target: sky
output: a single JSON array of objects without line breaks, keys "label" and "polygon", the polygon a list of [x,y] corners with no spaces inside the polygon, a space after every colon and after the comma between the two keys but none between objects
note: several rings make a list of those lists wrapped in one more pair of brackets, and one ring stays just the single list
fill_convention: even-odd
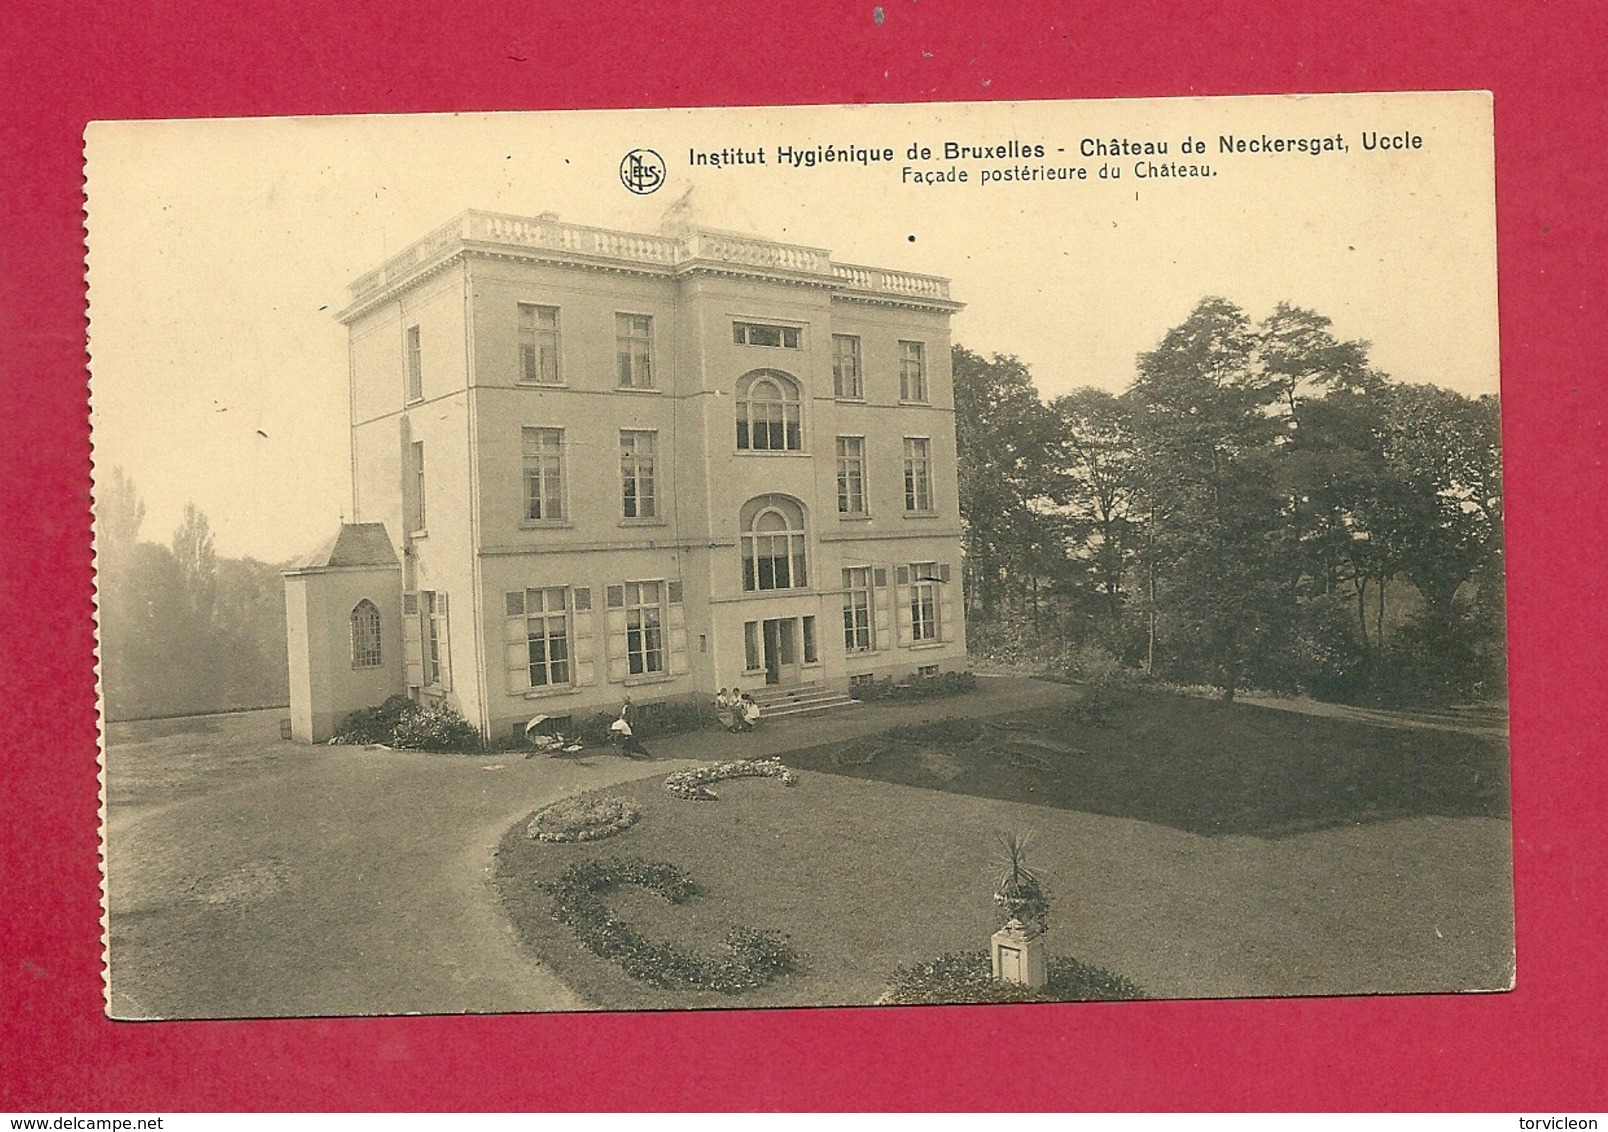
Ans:
[{"label": "sky", "polygon": [[[692,216],[703,225],[832,250],[834,260],[943,275],[966,308],[953,318],[953,340],[976,351],[1019,356],[1046,399],[1088,384],[1120,392],[1132,379],[1135,361],[1208,294],[1230,298],[1258,320],[1282,300],[1329,315],[1339,336],[1369,340],[1374,364],[1396,378],[1477,394],[1497,391],[1496,275],[1490,99],[1481,93],[1114,101],[715,109],[96,123],[86,133],[92,422],[96,466],[127,471],[148,506],[142,538],[166,542],[190,501],[208,515],[220,554],[280,562],[301,556],[333,535],[348,500],[346,329],[335,319],[352,280],[469,207],[649,233],[690,188]],[[662,190],[637,196],[620,183],[622,155],[645,146],[664,158]],[[1207,167],[1210,177],[1136,177],[1142,163]],[[692,153],[764,152],[765,164],[693,164]],[[820,150],[850,150],[850,160],[794,166],[777,153]],[[1146,143],[1167,145],[1166,155],[1100,155]],[[1025,169],[1035,180],[982,182],[983,173]],[[1037,180],[1044,170],[1080,167],[1087,179]],[[945,142],[995,152],[945,159]],[[919,184],[905,172],[967,177]],[[1402,142],[1400,147],[1364,147],[1367,136]],[[1344,152],[1323,152],[1321,139],[1338,138]],[[855,157],[892,149],[891,161]]]}]

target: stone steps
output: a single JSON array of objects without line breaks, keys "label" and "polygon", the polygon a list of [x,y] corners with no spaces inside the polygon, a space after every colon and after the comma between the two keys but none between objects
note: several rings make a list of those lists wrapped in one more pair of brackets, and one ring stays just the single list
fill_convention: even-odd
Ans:
[{"label": "stone steps", "polygon": [[843,692],[815,685],[800,685],[787,687],[765,687],[750,690],[750,694],[761,709],[761,718],[766,719],[850,706],[858,703]]}]

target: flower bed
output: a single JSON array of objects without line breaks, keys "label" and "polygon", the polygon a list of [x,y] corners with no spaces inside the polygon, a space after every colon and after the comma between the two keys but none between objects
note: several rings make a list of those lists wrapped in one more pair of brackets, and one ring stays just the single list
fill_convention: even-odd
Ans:
[{"label": "flower bed", "polygon": [[553,917],[573,929],[586,947],[595,954],[618,963],[627,975],[659,988],[708,989],[733,994],[759,987],[798,968],[798,958],[779,931],[732,927],[724,943],[725,954],[713,956],[693,954],[672,945],[651,940],[612,914],[602,895],[622,885],[636,885],[674,904],[682,904],[699,892],[689,876],[667,862],[609,860],[580,862],[569,867],[558,879],[541,887],[553,897]]},{"label": "flower bed", "polygon": [[936,960],[899,968],[881,1002],[894,1005],[924,1005],[954,1003],[982,1003],[1133,1000],[1145,997],[1141,990],[1127,978],[1066,956],[1052,956],[1047,963],[1047,986],[1037,989],[994,978],[989,953],[981,950],[947,954]]},{"label": "flower bed", "polygon": [[677,797],[688,800],[716,800],[719,796],[708,788],[711,784],[724,780],[745,777],[767,777],[779,779],[785,786],[797,785],[797,775],[775,758],[737,760],[715,764],[669,775],[664,784],[667,791]]},{"label": "flower bed", "polygon": [[599,840],[619,833],[633,825],[641,815],[640,807],[623,799],[614,797],[581,797],[564,798],[541,809],[533,816],[527,827],[528,837],[547,842],[578,842]]}]

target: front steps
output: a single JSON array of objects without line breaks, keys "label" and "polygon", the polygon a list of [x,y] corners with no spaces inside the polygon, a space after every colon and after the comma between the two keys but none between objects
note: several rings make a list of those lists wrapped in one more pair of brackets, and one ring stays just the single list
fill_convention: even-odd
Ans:
[{"label": "front steps", "polygon": [[859,703],[844,693],[818,685],[795,685],[791,686],[757,686],[747,690],[760,707],[762,720],[823,710],[852,706]]}]

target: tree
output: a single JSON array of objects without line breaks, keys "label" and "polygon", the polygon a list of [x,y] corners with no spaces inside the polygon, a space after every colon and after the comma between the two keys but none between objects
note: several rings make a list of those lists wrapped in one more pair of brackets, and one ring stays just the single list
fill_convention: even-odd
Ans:
[{"label": "tree", "polygon": [[1139,355],[1137,375],[1128,393],[1141,460],[1144,506],[1150,517],[1150,569],[1157,571],[1173,658],[1185,671],[1210,680],[1230,699],[1244,679],[1249,661],[1267,656],[1278,629],[1287,573],[1279,568],[1288,531],[1287,510],[1273,474],[1277,443],[1285,425],[1269,410],[1281,391],[1256,364],[1258,339],[1244,311],[1225,299],[1208,297],[1152,351]]},{"label": "tree", "polygon": [[1040,400],[1027,367],[1014,357],[995,355],[988,360],[958,344],[953,351],[957,441],[967,596],[987,620],[995,616],[1012,577],[1022,581],[1037,576],[1055,544],[1053,524],[1041,504],[1052,494],[1048,471],[1057,439],[1055,418]]},{"label": "tree", "polygon": [[175,530],[172,541],[172,550],[179,567],[183,588],[194,623],[193,628],[199,630],[210,624],[216,602],[218,561],[209,523],[205,515],[191,503],[186,503],[180,526]]},{"label": "tree", "polygon": [[97,552],[101,557],[114,558],[127,552],[136,544],[146,509],[130,476],[119,466],[114,466],[103,476],[98,476],[94,485],[94,505]]},{"label": "tree", "polygon": [[1084,581],[1097,592],[1106,629],[1114,629],[1123,612],[1124,580],[1132,561],[1135,523],[1132,508],[1139,489],[1137,455],[1131,404],[1105,391],[1084,387],[1050,403],[1060,432],[1055,495],[1064,499],[1069,520],[1066,531]]}]

